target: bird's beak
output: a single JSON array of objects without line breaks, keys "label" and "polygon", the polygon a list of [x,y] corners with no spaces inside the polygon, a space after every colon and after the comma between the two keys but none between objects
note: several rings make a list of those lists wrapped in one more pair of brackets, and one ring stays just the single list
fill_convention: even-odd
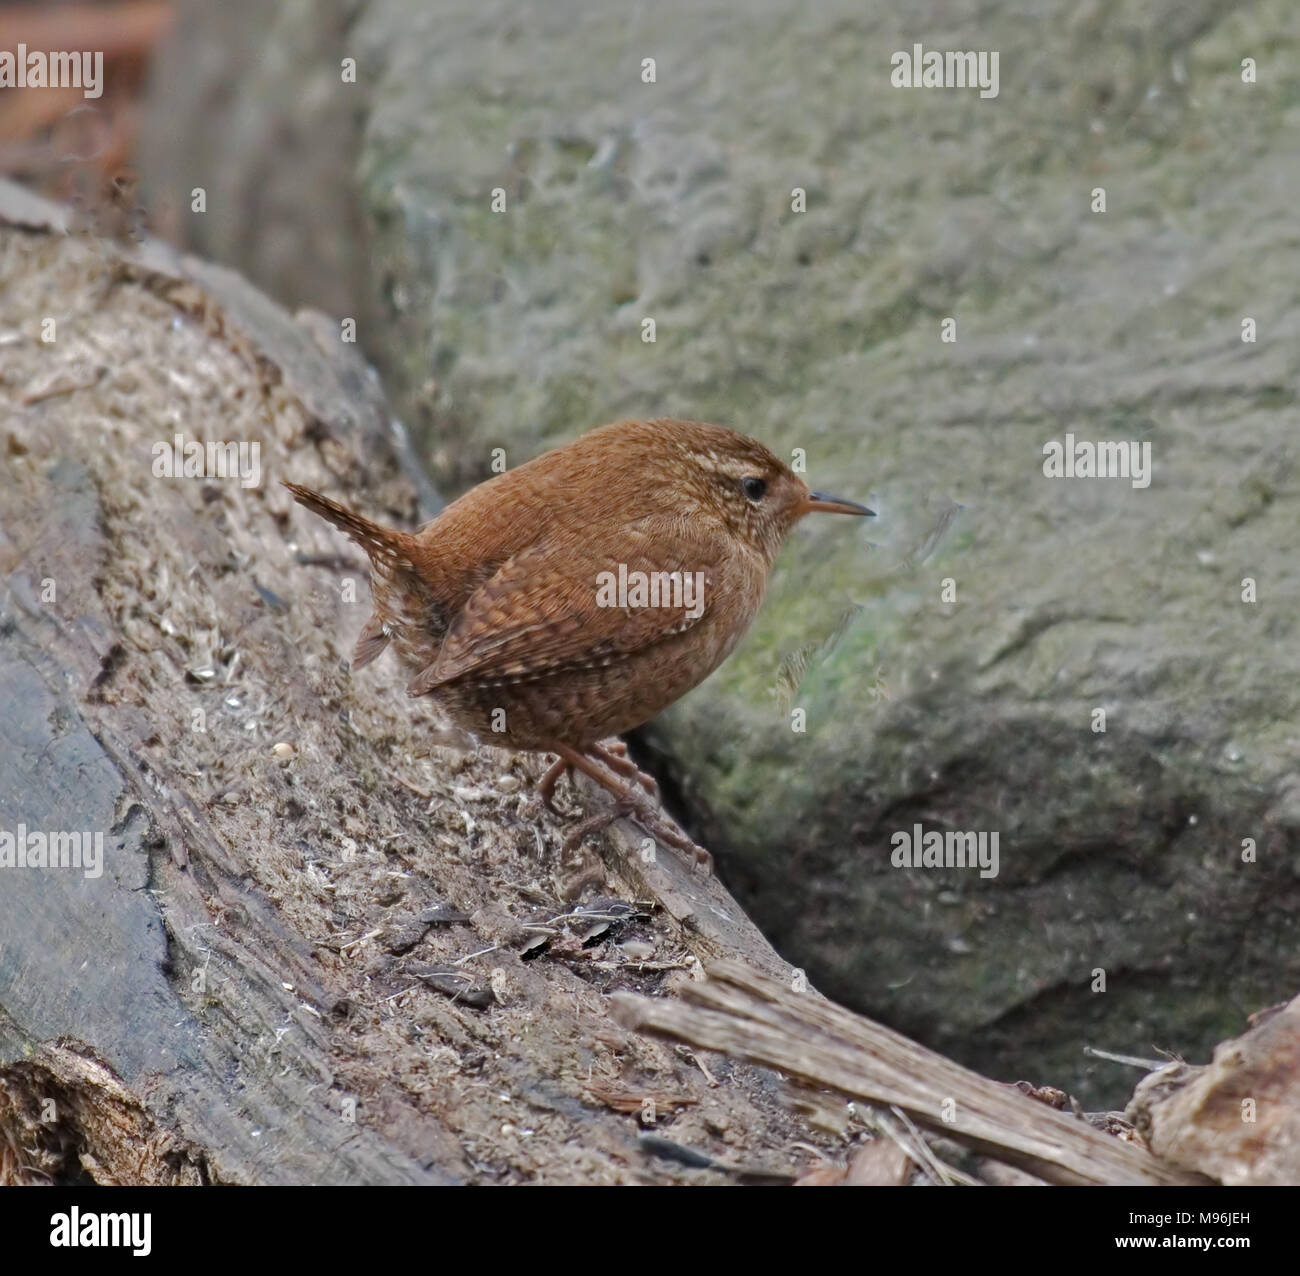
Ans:
[{"label": "bird's beak", "polygon": [[849,514],[861,516],[876,516],[874,511],[860,504],[818,491],[810,491],[799,509],[800,515],[815,512],[825,512]]}]

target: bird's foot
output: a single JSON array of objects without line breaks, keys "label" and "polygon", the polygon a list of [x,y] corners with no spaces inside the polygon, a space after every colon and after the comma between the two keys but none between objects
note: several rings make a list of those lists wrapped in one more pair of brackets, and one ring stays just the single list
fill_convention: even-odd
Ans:
[{"label": "bird's foot", "polygon": [[631,814],[631,808],[621,803],[616,803],[614,807],[596,813],[580,821],[566,836],[562,844],[562,854],[566,856],[574,852],[584,839],[588,836],[602,831],[617,820]]},{"label": "bird's foot", "polygon": [[639,768],[629,758],[626,744],[617,738],[607,742],[594,744],[588,751],[589,755],[597,757],[622,777],[632,780],[641,786],[652,799],[658,801],[660,796],[660,787],[654,777]]},{"label": "bird's foot", "polygon": [[651,837],[689,856],[696,871],[711,874],[713,863],[710,853],[698,844],[658,805],[658,785],[621,753],[602,745],[594,745],[583,754],[570,747],[557,744],[553,747],[559,758],[548,770],[539,785],[543,800],[548,805],[556,781],[565,770],[580,770],[613,794],[616,800],[613,808],[587,818],[572,830],[563,843],[564,852],[570,852],[586,836],[607,827],[617,819],[629,816]]},{"label": "bird's foot", "polygon": [[632,819],[652,838],[658,840],[690,857],[693,869],[707,875],[713,872],[713,858],[707,850],[695,843],[676,821],[660,808],[647,806],[629,812]]}]

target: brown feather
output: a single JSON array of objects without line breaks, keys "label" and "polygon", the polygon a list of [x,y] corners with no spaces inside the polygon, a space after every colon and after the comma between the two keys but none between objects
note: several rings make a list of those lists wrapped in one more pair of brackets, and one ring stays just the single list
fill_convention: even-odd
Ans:
[{"label": "brown feather", "polygon": [[[729,557],[729,547],[719,533],[703,528],[684,540],[676,523],[652,517],[618,529],[601,544],[539,542],[511,557],[468,601],[448,631],[437,660],[410,683],[407,693],[415,697],[463,677],[494,683],[531,680],[545,674],[610,664],[700,624],[710,614],[711,586],[719,563]],[[686,608],[684,593],[676,606],[671,591],[666,604],[638,607],[596,606],[600,573],[618,574],[621,566],[631,573],[703,572],[705,578],[701,608]],[[667,560],[666,552],[679,554],[677,562]]]}]

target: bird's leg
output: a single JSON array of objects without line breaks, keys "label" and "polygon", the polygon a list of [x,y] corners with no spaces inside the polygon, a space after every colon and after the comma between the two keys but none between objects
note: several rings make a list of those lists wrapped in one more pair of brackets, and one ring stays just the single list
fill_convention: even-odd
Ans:
[{"label": "bird's leg", "polygon": [[554,790],[559,779],[564,773],[572,771],[572,766],[561,757],[552,764],[537,785],[538,793],[544,806],[554,814],[559,814],[554,804]]},{"label": "bird's leg", "polygon": [[655,778],[639,768],[629,758],[626,744],[616,739],[607,744],[595,743],[587,749],[588,754],[601,760],[619,775],[636,781],[656,802],[660,796],[659,786]]},{"label": "bird's leg", "polygon": [[[698,846],[677,824],[652,802],[647,794],[627,783],[598,756],[580,752],[565,744],[553,743],[550,747],[566,765],[581,772],[615,795],[617,802],[615,809],[595,827],[604,827],[623,815],[630,814],[644,831],[668,845],[691,856],[695,866],[706,873],[712,871],[712,856],[703,848]],[[585,821],[578,838],[594,830],[590,821]]]},{"label": "bird's leg", "polygon": [[[658,800],[660,792],[656,779],[631,762],[627,755],[627,746],[621,741],[613,738],[607,745],[595,744],[588,749],[588,753],[596,757],[619,775],[635,780],[653,799]],[[554,801],[555,788],[561,776],[567,773],[571,776],[573,767],[562,758],[557,758],[538,783],[538,794],[545,807],[553,813],[558,814]]]}]

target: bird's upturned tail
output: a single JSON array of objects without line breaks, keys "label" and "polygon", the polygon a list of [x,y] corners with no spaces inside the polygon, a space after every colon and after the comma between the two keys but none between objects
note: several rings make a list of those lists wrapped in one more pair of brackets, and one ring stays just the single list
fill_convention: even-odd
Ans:
[{"label": "bird's upturned tail", "polygon": [[[425,593],[410,554],[413,538],[410,534],[378,524],[311,489],[287,480],[282,480],[297,502],[343,531],[365,551],[370,561],[372,573],[397,587],[404,582],[415,586],[417,593]],[[390,618],[384,614],[381,591],[374,589],[376,610],[363,629],[354,649],[353,668],[360,669],[376,658],[388,645],[390,638]]]},{"label": "bird's upturned tail", "polygon": [[365,550],[373,562],[377,556],[395,555],[406,559],[407,534],[376,523],[311,489],[287,480],[280,480],[293,495],[296,501],[340,529]]}]

